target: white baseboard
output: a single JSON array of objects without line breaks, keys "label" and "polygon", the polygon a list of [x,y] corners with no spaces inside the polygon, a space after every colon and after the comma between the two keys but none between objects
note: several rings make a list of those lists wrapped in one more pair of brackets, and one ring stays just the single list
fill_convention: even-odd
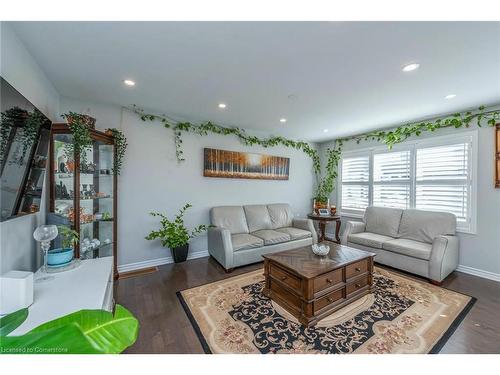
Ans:
[{"label": "white baseboard", "polygon": [[500,282],[500,274],[482,270],[476,268],[460,265],[459,265],[457,269],[457,271],[465,273],[495,281]]},{"label": "white baseboard", "polygon": [[[173,257],[170,256],[166,257],[158,258],[140,262],[130,263],[118,266],[118,273],[128,272],[136,270],[168,264],[173,263]],[[208,250],[203,251],[199,251],[192,253],[188,254],[187,260],[195,259],[208,256],[209,255]]]},{"label": "white baseboard", "polygon": [[[173,258],[170,256],[139,262],[131,263],[123,265],[118,265],[118,273],[127,272],[152,267],[173,263]],[[460,265],[459,264],[457,271],[465,273],[487,279],[495,281],[500,282],[500,274],[495,273],[488,271],[481,270],[476,268]],[[200,258],[210,256],[207,250],[203,251],[199,251],[188,255],[188,260]]]}]

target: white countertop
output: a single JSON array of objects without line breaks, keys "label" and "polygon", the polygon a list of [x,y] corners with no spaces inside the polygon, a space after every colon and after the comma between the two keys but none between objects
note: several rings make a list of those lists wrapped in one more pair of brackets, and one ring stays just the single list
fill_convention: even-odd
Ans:
[{"label": "white countertop", "polygon": [[37,283],[36,280],[39,274],[35,274],[34,295],[34,302],[29,308],[29,313],[25,322],[9,335],[21,335],[46,322],[83,309],[102,309],[109,280],[112,280],[113,257],[100,258],[85,260],[81,262],[80,266],[74,269],[58,273],[51,274],[54,279]]}]

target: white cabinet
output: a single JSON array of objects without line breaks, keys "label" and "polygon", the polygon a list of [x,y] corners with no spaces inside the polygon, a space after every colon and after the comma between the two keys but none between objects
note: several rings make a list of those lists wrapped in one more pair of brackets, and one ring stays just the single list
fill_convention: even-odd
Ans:
[{"label": "white cabinet", "polygon": [[[21,335],[46,322],[83,309],[103,309],[111,311],[113,307],[113,256],[93,259],[84,260],[79,267],[64,272],[51,274],[55,279],[34,284],[34,302],[29,308],[29,314],[27,320],[9,335]],[[36,279],[39,274],[34,274]]]}]

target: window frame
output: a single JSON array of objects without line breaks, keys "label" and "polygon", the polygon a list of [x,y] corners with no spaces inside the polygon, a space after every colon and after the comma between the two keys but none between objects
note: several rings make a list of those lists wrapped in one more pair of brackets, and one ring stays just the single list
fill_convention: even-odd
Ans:
[{"label": "window frame", "polygon": [[342,167],[343,159],[352,157],[369,156],[369,192],[368,199],[369,205],[373,205],[374,169],[374,155],[376,154],[400,151],[410,151],[410,208],[414,208],[416,204],[416,168],[417,148],[423,148],[450,145],[460,143],[470,143],[469,149],[468,168],[469,172],[468,185],[468,205],[467,209],[469,213],[468,223],[464,225],[457,225],[457,232],[473,234],[477,233],[477,184],[478,162],[478,130],[471,131],[465,131],[458,134],[445,135],[428,138],[409,140],[395,146],[389,151],[385,145],[363,148],[350,151],[343,151],[341,157],[338,170],[337,191],[338,212],[342,216],[357,218],[363,218],[364,214],[364,210],[342,210]]}]

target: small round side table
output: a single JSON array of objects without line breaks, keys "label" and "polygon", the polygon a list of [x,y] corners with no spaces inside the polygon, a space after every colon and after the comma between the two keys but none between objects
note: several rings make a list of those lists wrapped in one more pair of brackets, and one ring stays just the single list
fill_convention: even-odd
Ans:
[{"label": "small round side table", "polygon": [[[336,242],[340,244],[340,240],[339,233],[341,224],[341,220],[340,216],[334,215],[322,215],[311,213],[313,214],[308,214],[308,218],[314,221],[318,221],[320,231],[319,236],[318,242],[321,242],[325,240]],[[327,238],[325,234],[326,224],[332,221],[336,221],[336,227],[335,240]]]}]

